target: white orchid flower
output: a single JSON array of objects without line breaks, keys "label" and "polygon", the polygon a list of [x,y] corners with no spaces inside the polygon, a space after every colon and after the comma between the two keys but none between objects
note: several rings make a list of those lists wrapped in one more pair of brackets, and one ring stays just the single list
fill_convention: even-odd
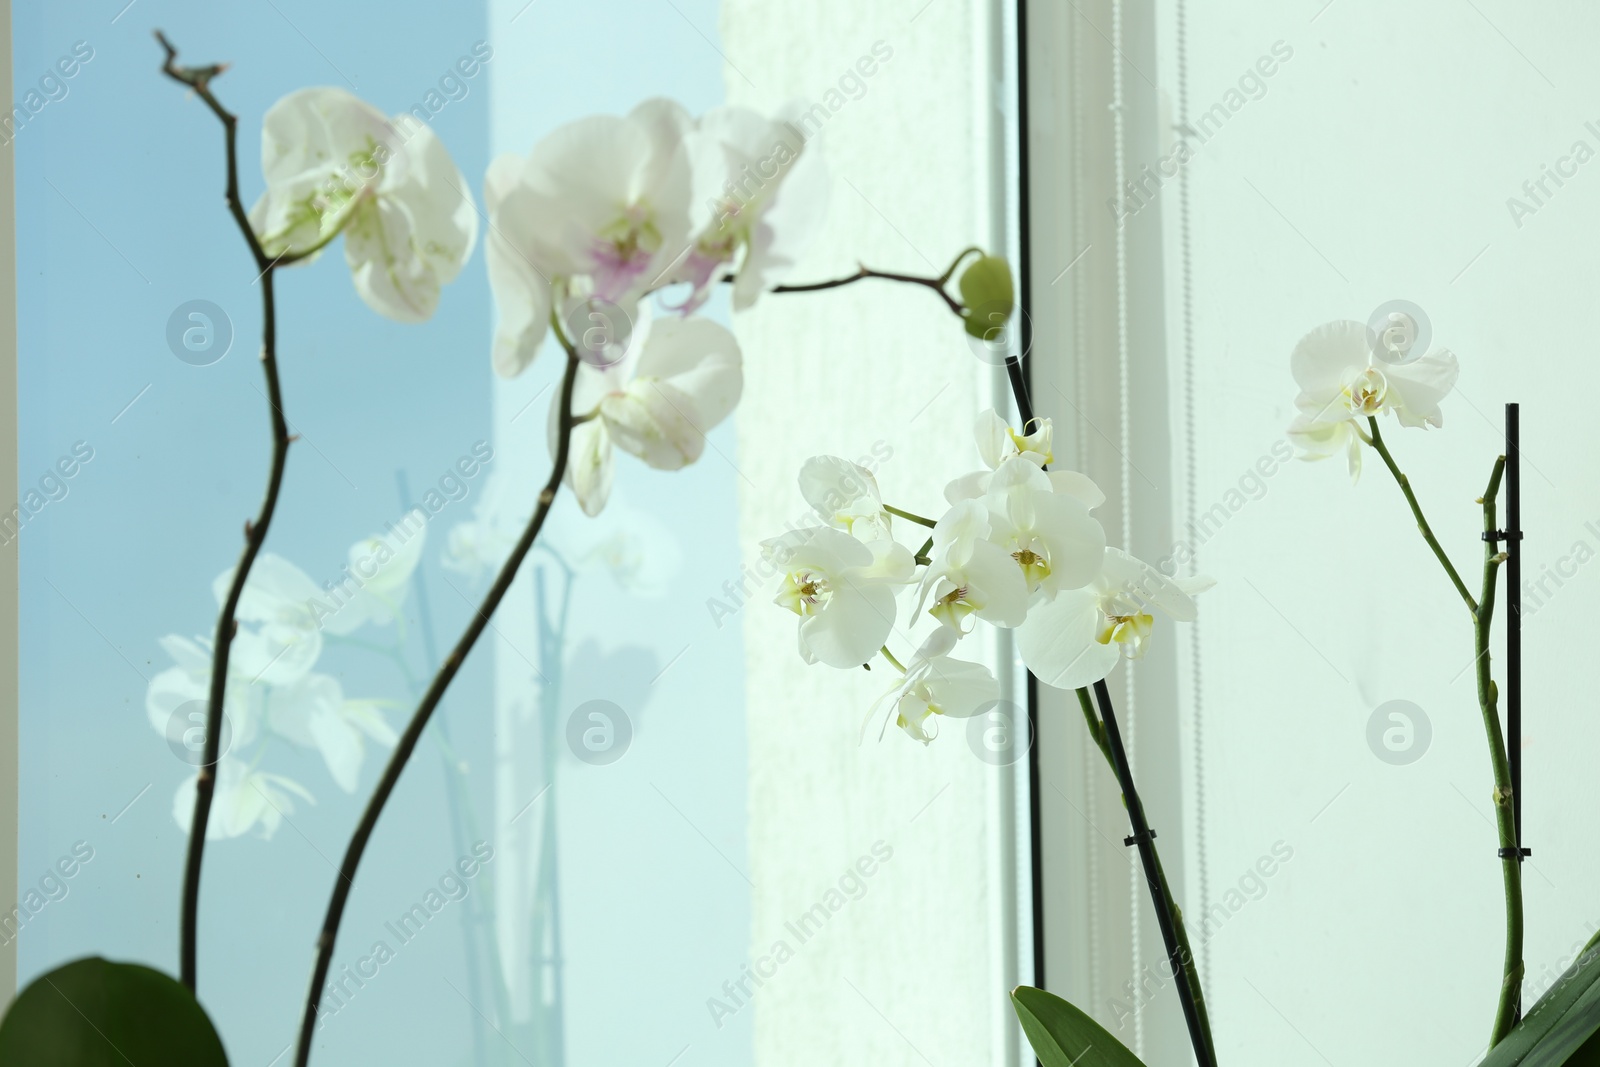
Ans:
[{"label": "white orchid flower", "polygon": [[1119,549],[1108,546],[1100,573],[1085,587],[1057,592],[1054,598],[1034,603],[1025,622],[1017,630],[1017,647],[1028,668],[1045,684],[1068,690],[1082,688],[1105,678],[1121,657],[1141,658],[1155,621],[1150,608],[1159,608],[1176,621],[1193,621],[1197,610],[1192,596],[1212,584],[1208,579],[1168,579],[1153,567]]},{"label": "white orchid flower", "polygon": [[802,495],[818,517],[831,527],[842,530],[866,542],[889,539],[891,535],[891,517],[884,508],[876,481],[871,472],[856,464],[835,456],[815,456],[803,463],[799,476],[799,483]]},{"label": "white orchid flower", "polygon": [[560,127],[537,144],[527,158],[503,155],[490,166],[485,190],[490,220],[487,260],[499,316],[493,354],[494,369],[503,376],[516,376],[532,361],[545,334],[553,307],[563,307],[569,298],[588,298],[616,306],[631,320],[639,297],[665,279],[676,258],[685,253],[689,227],[690,170],[681,137],[690,120],[680,105],[655,98],[642,103],[626,116],[592,116]]},{"label": "white orchid flower", "polygon": [[[236,670],[251,683],[262,681],[272,685],[290,685],[306,674],[319,658],[323,643],[321,625],[330,610],[322,592],[308,575],[290,562],[269,552],[258,555],[243,588],[235,615],[240,624],[230,651],[230,670]],[[216,578],[212,589],[219,605],[224,603],[235,573],[232,567]]]},{"label": "white orchid flower", "polygon": [[928,638],[907,666],[904,675],[869,709],[868,720],[887,702],[894,722],[910,736],[926,745],[937,736],[937,731],[930,732],[927,727],[937,717],[968,718],[995,704],[1000,697],[999,684],[988,667],[981,664],[953,659],[947,654],[955,645],[955,635],[942,627]]},{"label": "white orchid flower", "polygon": [[355,791],[364,759],[366,738],[392,748],[398,737],[381,715],[375,701],[347,700],[337,679],[325,674],[310,673],[291,686],[273,689],[266,700],[267,724],[273,731],[296,745],[320,751],[335,783],[347,794]]},{"label": "white orchid flower", "polygon": [[1052,462],[1053,422],[1047,418],[1035,418],[1031,424],[1034,428],[1033,433],[1020,433],[1012,429],[994,408],[990,408],[980,413],[975,421],[974,434],[980,454],[986,465],[993,470],[1012,457],[1022,455],[1042,467]]},{"label": "white orchid flower", "polygon": [[822,223],[829,192],[825,168],[816,149],[807,150],[804,136],[793,123],[767,117],[744,107],[722,106],[709,111],[681,131],[693,180],[690,246],[667,280],[691,285],[681,309],[686,315],[701,306],[725,270],[734,269],[732,306],[742,311],[754,304],[761,293],[782,282]]},{"label": "white orchid flower", "polygon": [[327,600],[334,605],[332,613],[322,617],[321,624],[330,634],[347,635],[369,622],[375,625],[388,625],[398,617],[426,541],[426,516],[417,508],[386,532],[365,538],[352,545],[348,553],[347,577],[328,594]]},{"label": "white orchid flower", "polygon": [[1291,437],[1302,449],[1301,459],[1321,459],[1347,449],[1352,478],[1360,472],[1360,447],[1365,438],[1360,421],[1392,411],[1404,427],[1442,426],[1441,400],[1453,389],[1460,371],[1454,354],[1439,348],[1413,361],[1402,363],[1379,359],[1365,324],[1345,319],[1320,326],[1300,340],[1291,355],[1291,369],[1301,390],[1295,402],[1300,414],[1288,430]]},{"label": "white orchid flower", "polygon": [[[651,468],[673,471],[697,460],[705,448],[706,434],[732,412],[743,390],[742,360],[738,343],[727,329],[706,319],[665,318],[640,324],[623,358],[601,369],[586,362],[578,369],[572,410],[588,419],[573,429],[566,479],[587,515],[597,515],[605,506],[612,484],[612,445],[641,458]],[[552,455],[557,445],[560,396],[555,397],[549,426]]]},{"label": "white orchid flower", "polygon": [[[286,777],[256,770],[240,758],[225,756],[218,762],[213,804],[206,828],[207,840],[241,837],[259,825],[261,838],[271,839],[285,817],[294,813],[293,796],[315,804],[313,796],[299,784]],[[190,778],[181,783],[174,797],[173,816],[181,831],[187,835],[192,825],[196,791],[196,778]]]},{"label": "white orchid flower", "polygon": [[1057,483],[1029,457],[1020,454],[1003,462],[991,478],[984,500],[990,520],[989,539],[999,545],[1020,569],[1030,593],[1043,590],[1046,596],[1085,585],[1100,571],[1106,549],[1104,528],[1089,512],[1089,505],[1074,491],[1057,491]]},{"label": "white orchid flower", "polygon": [[250,221],[268,257],[294,256],[307,263],[341,232],[345,235],[345,253],[359,295],[374,311],[402,322],[421,322],[433,316],[442,286],[456,278],[476,243],[478,219],[464,179],[434,132],[405,113],[390,121],[374,108],[341,88],[304,88],[277,101],[263,119],[262,160],[267,189],[250,211]]},{"label": "white orchid flower", "polygon": [[[945,489],[946,502],[954,505],[963,500],[979,498],[986,494],[994,471],[1010,459],[1020,456],[1041,467],[1053,462],[1053,422],[1047,418],[1035,418],[1029,425],[1035,427],[1031,433],[1018,433],[992,408],[979,413],[974,423],[974,435],[980,455],[988,469],[972,472],[950,482]],[[1049,471],[1049,477],[1056,491],[1079,497],[1091,510],[1104,502],[1104,495],[1088,476],[1072,471]]]},{"label": "white orchid flower", "polygon": [[989,538],[992,531],[990,513],[981,501],[969,500],[958,503],[937,522],[932,534],[931,563],[924,572],[919,591],[917,609],[920,613],[931,591],[935,600],[930,612],[941,623],[959,633],[967,617],[972,615],[1001,627],[1017,627],[1027,615],[1030,591],[1025,570],[1012,555]]},{"label": "white orchid flower", "polygon": [[775,602],[799,615],[799,649],[806,663],[822,662],[837,668],[854,668],[868,661],[881,648],[893,628],[896,616],[895,587],[909,583],[916,568],[909,550],[890,540],[868,544],[830,527],[808,527],[762,542],[764,557],[780,566],[784,573]]},{"label": "white orchid flower", "polygon": [[[145,702],[148,719],[157,733],[167,734],[173,714],[188,704],[198,704],[190,712],[188,731],[195,730],[193,737],[201,744],[204,740],[205,710],[208,704],[212,661],[210,641],[203,638],[190,640],[177,635],[168,635],[160,639],[161,646],[172,658],[175,665],[159,672],[149,680]],[[255,738],[261,716],[262,690],[251,686],[249,677],[240,671],[235,660],[230,657],[230,676],[225,688],[224,709],[231,746],[248,744]]]}]

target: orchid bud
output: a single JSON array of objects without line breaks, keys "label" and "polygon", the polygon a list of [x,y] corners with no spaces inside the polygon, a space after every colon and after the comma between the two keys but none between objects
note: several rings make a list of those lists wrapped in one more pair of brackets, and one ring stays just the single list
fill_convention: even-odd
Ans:
[{"label": "orchid bud", "polygon": [[967,310],[964,318],[966,331],[977,339],[988,339],[1003,330],[1013,311],[1015,304],[1015,294],[1010,266],[1004,258],[986,255],[974,261],[961,275],[957,286]]}]

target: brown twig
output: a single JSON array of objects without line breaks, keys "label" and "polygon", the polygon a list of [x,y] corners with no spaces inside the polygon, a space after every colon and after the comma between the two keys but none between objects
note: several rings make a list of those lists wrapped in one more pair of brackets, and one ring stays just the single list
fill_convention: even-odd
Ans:
[{"label": "brown twig", "polygon": [[184,872],[180,936],[180,977],[191,991],[197,987],[197,936],[200,877],[208,822],[214,796],[232,638],[237,631],[236,614],[242,592],[252,566],[266,538],[278,499],[291,439],[283,409],[276,355],[275,301],[273,271],[278,264],[265,254],[239,198],[236,143],[237,117],[221,106],[210,90],[210,81],[226,69],[225,64],[189,68],[176,63],[177,51],[159,30],[155,35],[166,55],[161,72],[192,89],[224,125],[227,170],[225,201],[252,254],[259,274],[263,300],[263,331],[261,359],[266,380],[272,430],[273,450],[266,492],[257,517],[246,524],[244,546],[215,629],[202,763],[197,776],[196,795]]},{"label": "brown twig", "polygon": [[317,944],[317,952],[298,1040],[295,1067],[307,1067],[324,983],[328,975],[340,923],[360,860],[385,806],[433,712],[510,587],[538,535],[549,512],[566,470],[575,420],[571,408],[579,360],[576,351],[555,323],[551,324],[566,350],[567,362],[561,388],[558,445],[550,477],[540,493],[534,514],[467,628],[429,686],[397,744],[354,833],[340,867]]}]

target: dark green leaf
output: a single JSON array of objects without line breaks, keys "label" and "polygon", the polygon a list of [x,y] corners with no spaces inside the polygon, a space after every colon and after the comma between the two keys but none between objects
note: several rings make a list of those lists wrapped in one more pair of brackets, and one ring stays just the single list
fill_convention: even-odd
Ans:
[{"label": "dark green leaf", "polygon": [[1600,943],[1592,942],[1548,991],[1537,1001],[1520,1022],[1483,1060],[1480,1067],[1556,1067],[1567,1063],[1575,1067],[1600,1063],[1600,1039],[1594,1038],[1600,1027]]},{"label": "dark green leaf", "polygon": [[1068,1002],[1050,993],[1033,987],[1019,986],[1012,993],[1013,1005],[1034,1051],[1043,1067],[1145,1067],[1141,1060],[1089,1016]]},{"label": "dark green leaf", "polygon": [[149,967],[91,957],[69,963],[34,980],[12,1003],[0,1025],[0,1066],[28,1067],[228,1067],[223,1047],[214,1027],[192,994],[175,979]]}]

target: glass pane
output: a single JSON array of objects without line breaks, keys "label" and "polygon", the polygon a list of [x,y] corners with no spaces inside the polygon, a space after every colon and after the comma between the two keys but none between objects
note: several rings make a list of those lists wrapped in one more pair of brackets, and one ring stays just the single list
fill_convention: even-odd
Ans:
[{"label": "glass pane", "polygon": [[[160,74],[155,20],[189,63],[228,62],[212,88],[239,120],[239,178],[247,209],[262,191],[261,116],[289,91],[329,85],[426,122],[448,149],[481,216],[478,248],[425,323],[391,322],[357,299],[340,239],[312,263],[274,270],[283,412],[296,439],[236,648],[200,916],[199,992],[236,1062],[289,1063],[315,936],[349,836],[418,697],[471,619],[550,471],[547,427],[562,361],[553,345],[520,377],[497,378],[489,363],[497,314],[483,264],[484,176],[492,159],[528,150],[564,123],[667,95],[697,114],[728,101],[771,111],[796,103],[829,166],[830,214],[793,280],[847,276],[858,260],[934,274],[967,244],[1008,247],[1005,144],[1015,135],[996,117],[1005,29],[981,3],[950,3],[881,20],[739,1],[323,5],[283,1],[245,12],[183,2],[92,12],[31,4],[14,12],[19,291],[22,810],[17,945],[20,983],[83,954],[139,961],[176,974],[181,876],[218,601],[261,499],[272,441],[261,363],[262,281],[224,203],[223,130],[199,98]],[[1004,995],[1019,977],[1019,876],[1018,777],[955,732],[928,750],[898,734],[863,745],[859,726],[885,679],[804,666],[759,543],[812,516],[794,480],[807,456],[836,452],[874,468],[899,499],[936,501],[943,482],[975,462],[967,427],[1001,384],[932,295],[906,287],[772,298],[736,315],[722,285],[700,313],[732,328],[745,352],[745,399],[686,470],[660,472],[619,453],[609,504],[591,520],[564,488],[537,546],[425,732],[364,856],[337,943],[315,1046],[316,1062],[782,1064],[838,1058],[1016,1063],[1016,1033]]]}]

